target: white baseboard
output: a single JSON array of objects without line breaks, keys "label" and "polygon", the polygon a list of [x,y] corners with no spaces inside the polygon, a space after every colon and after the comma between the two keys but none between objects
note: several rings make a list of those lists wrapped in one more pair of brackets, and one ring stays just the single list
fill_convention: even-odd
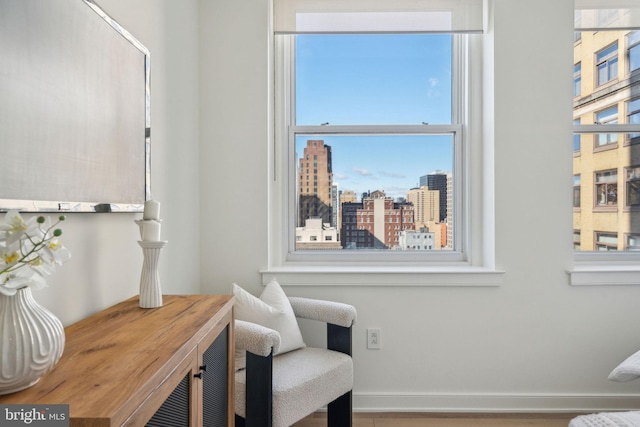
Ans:
[{"label": "white baseboard", "polygon": [[371,392],[353,392],[353,406],[354,412],[453,412],[486,413],[544,413],[640,410],[640,394],[595,395],[591,394],[460,394]]}]

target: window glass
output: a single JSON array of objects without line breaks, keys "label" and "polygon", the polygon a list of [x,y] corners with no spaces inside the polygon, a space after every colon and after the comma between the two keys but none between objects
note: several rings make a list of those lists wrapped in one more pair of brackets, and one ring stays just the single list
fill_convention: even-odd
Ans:
[{"label": "window glass", "polygon": [[[618,109],[616,105],[603,111],[597,113],[595,122],[598,124],[609,125],[618,123]],[[597,148],[598,147],[610,144],[617,143],[618,139],[618,134],[616,133],[608,134],[610,133],[600,133],[596,135],[595,143]]]},{"label": "window glass", "polygon": [[581,63],[579,63],[574,66],[574,97],[579,96],[580,96],[581,92]]},{"label": "window glass", "polygon": [[[317,174],[305,166],[298,167],[298,232],[309,226],[310,220],[317,219],[317,226],[326,230],[334,229],[344,249],[408,249],[400,244],[405,231],[418,231],[432,236],[438,234],[439,246],[432,249],[446,250],[453,249],[453,242],[446,239],[447,225],[453,213],[452,198],[453,176],[450,172],[453,168],[453,135],[324,135],[299,135],[296,139],[296,150],[298,161],[302,166],[304,158],[311,149],[320,151]],[[308,185],[309,174],[321,184],[316,187]],[[337,197],[329,190],[333,187],[338,187]],[[302,243],[296,249],[306,249]]]},{"label": "window glass", "polygon": [[[581,94],[573,98],[573,152],[573,210],[574,250],[581,253],[576,255],[576,260],[595,264],[611,262],[612,258],[606,255],[593,257],[589,252],[619,250],[633,250],[626,236],[640,236],[640,166],[636,142],[640,142],[640,81],[628,73],[638,67],[638,51],[634,50],[640,43],[640,31],[601,29],[597,31],[591,29],[581,33],[580,43],[574,43],[573,64],[581,64],[582,77],[589,76],[581,79]],[[605,21],[610,20],[612,13],[599,16]],[[618,69],[619,61],[624,62],[624,69]],[[574,84],[577,77],[574,69]]]},{"label": "window glass", "polygon": [[640,249],[640,234],[628,234],[626,237],[626,245],[625,249],[629,251],[639,251]]},{"label": "window glass", "polygon": [[640,31],[634,31],[627,36],[628,49],[629,53],[629,70],[634,71],[640,69]]},{"label": "window glass", "polygon": [[[293,152],[291,168],[295,171],[295,252],[308,254],[312,251],[340,250],[340,255],[356,252],[449,251],[460,250],[455,243],[455,212],[457,160],[461,155],[461,128],[455,123],[453,34],[359,34],[345,35],[294,35],[295,78],[291,80],[294,103],[289,131]],[[416,238],[430,244],[410,243]]]},{"label": "window glass", "polygon": [[[640,98],[627,102],[628,119],[627,123],[631,124],[640,125]],[[630,133],[627,139],[633,143],[640,142],[640,133]]]},{"label": "window glass", "polygon": [[626,202],[627,206],[640,206],[640,166],[636,166],[632,167],[626,168]]},{"label": "window glass", "polygon": [[601,232],[596,232],[596,250],[601,251],[616,251],[617,249],[618,239],[616,234]]},{"label": "window glass", "polygon": [[596,172],[596,202],[598,206],[613,206],[617,205],[617,173],[614,169],[613,171]]},{"label": "window glass", "polygon": [[597,79],[598,86],[604,84],[618,77],[618,59],[617,55],[618,49],[618,44],[616,43],[598,52],[596,55]]},{"label": "window glass", "polygon": [[[574,133],[573,138],[573,149],[574,153],[580,151],[581,147],[581,135],[578,133]],[[573,124],[576,125],[580,124],[580,119],[576,119],[578,120],[574,120]]]},{"label": "window glass", "polygon": [[296,125],[422,124],[452,124],[452,35],[410,34],[344,35],[296,35]]}]

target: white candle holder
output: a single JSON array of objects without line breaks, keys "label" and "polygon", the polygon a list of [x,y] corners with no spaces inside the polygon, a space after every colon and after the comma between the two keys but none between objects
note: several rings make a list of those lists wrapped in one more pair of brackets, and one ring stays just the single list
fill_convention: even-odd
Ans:
[{"label": "white candle holder", "polygon": [[134,220],[135,223],[139,226],[140,238],[143,241],[144,227],[146,223],[155,221],[161,224],[162,220],[161,219],[149,220],[142,219],[140,220]]},{"label": "white candle holder", "polygon": [[139,302],[140,308],[156,308],[162,306],[162,295],[159,275],[158,272],[158,263],[161,251],[168,241],[137,241],[143,250],[144,259],[141,276]]}]

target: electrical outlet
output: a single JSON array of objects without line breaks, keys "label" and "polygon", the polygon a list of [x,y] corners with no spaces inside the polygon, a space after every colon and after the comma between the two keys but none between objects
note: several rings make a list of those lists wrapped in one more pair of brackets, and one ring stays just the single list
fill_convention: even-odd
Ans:
[{"label": "electrical outlet", "polygon": [[381,328],[367,328],[367,349],[381,349]]}]

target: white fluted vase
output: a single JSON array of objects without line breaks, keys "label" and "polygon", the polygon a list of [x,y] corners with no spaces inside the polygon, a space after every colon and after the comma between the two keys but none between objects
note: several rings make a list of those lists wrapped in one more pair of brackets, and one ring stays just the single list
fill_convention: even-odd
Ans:
[{"label": "white fluted vase", "polygon": [[65,337],[63,325],[57,317],[36,302],[32,295],[31,288],[26,287],[18,290],[14,296],[8,296],[0,293],[0,395],[11,393],[28,388],[36,383],[46,373],[52,369],[59,360],[63,352],[65,343]]},{"label": "white fluted vase", "polygon": [[162,294],[158,268],[160,255],[162,248],[168,243],[165,241],[138,241],[139,245],[143,248],[143,252],[144,258],[141,276],[139,302],[140,308],[154,308],[162,306]]}]

